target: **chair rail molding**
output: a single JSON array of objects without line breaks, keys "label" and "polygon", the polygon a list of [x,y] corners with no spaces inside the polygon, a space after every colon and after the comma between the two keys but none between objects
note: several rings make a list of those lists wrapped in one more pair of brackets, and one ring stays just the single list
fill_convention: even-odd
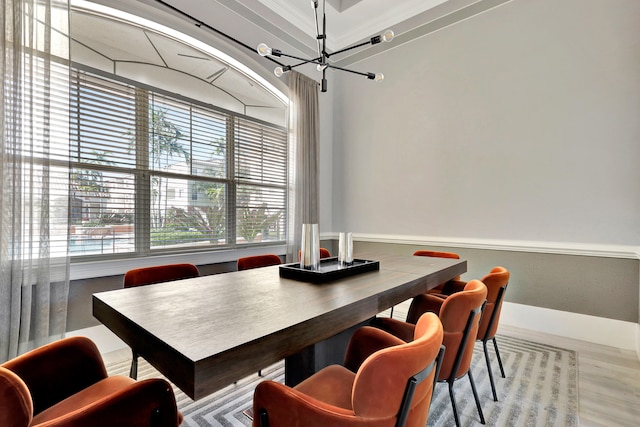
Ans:
[{"label": "chair rail molding", "polygon": [[[520,252],[600,257],[630,259],[640,259],[640,246],[589,243],[512,240],[452,237],[371,234],[353,232],[353,241],[379,243],[402,244],[451,247],[460,248],[479,249]],[[333,233],[321,233],[321,239],[338,239],[338,232]]]}]

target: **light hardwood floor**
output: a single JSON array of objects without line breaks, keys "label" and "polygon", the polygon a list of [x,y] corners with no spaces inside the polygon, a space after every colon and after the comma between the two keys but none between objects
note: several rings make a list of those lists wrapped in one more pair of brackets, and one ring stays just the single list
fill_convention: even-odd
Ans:
[{"label": "light hardwood floor", "polygon": [[640,362],[636,352],[538,332],[500,325],[499,333],[576,351],[578,356],[579,418],[581,427],[623,427],[635,427],[640,425]]}]

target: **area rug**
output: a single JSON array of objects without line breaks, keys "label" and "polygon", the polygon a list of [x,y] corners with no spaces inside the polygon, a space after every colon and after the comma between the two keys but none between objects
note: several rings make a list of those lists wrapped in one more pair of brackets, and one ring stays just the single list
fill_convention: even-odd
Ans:
[{"label": "area rug", "polygon": [[[493,401],[481,343],[476,343],[472,369],[485,417],[488,426],[578,426],[577,356],[576,352],[507,336],[497,336],[498,343],[507,378],[500,377],[497,361],[492,359],[499,402]],[[251,420],[242,412],[251,407],[253,390],[260,381],[269,380],[284,382],[284,364],[280,362],[262,370],[262,378],[256,374],[243,379],[211,395],[197,401],[192,400],[174,386],[178,407],[185,417],[184,426],[222,426],[226,427],[251,426]],[[454,426],[453,415],[446,383],[437,383],[427,425],[431,427]],[[480,426],[479,419],[468,380],[465,376],[456,382],[454,388],[462,426]],[[130,359],[110,364],[107,368],[110,375],[128,375]],[[138,378],[163,377],[144,360],[140,358]],[[492,347],[489,354],[494,357]]]}]

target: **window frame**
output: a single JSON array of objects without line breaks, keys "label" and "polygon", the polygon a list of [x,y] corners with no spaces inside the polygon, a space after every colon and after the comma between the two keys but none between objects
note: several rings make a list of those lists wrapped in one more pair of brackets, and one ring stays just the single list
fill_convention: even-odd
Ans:
[{"label": "window frame", "polygon": [[[135,203],[134,207],[135,217],[134,223],[135,231],[134,238],[135,246],[133,252],[91,254],[70,256],[72,264],[81,263],[120,260],[128,258],[147,258],[157,256],[182,256],[193,253],[219,251],[234,251],[258,248],[273,247],[280,251],[285,247],[287,236],[288,202],[287,198],[289,175],[288,164],[289,160],[288,139],[288,131],[285,127],[235,112],[198,100],[186,97],[168,90],[132,80],[84,65],[71,62],[71,84],[77,84],[76,73],[85,73],[120,84],[135,87],[137,92],[142,91],[156,94],[187,105],[215,112],[226,117],[226,174],[224,178],[217,178],[198,175],[179,175],[179,179],[197,178],[198,182],[221,183],[226,186],[226,235],[227,241],[223,244],[211,244],[203,247],[187,246],[179,248],[161,249],[152,247],[150,234],[151,222],[143,218],[149,218],[151,206],[151,189],[150,174],[171,177],[171,173],[154,170],[148,163],[150,156],[147,148],[142,157],[146,157],[146,165],[138,160],[134,169],[104,165],[92,165],[93,169],[108,171],[126,171],[135,175]],[[235,124],[238,120],[246,120],[258,126],[264,126],[282,133],[283,137],[284,151],[282,161],[284,165],[284,173],[280,184],[251,182],[251,184],[268,188],[278,188],[282,193],[281,239],[264,242],[238,243],[236,230],[237,218],[237,207],[236,194],[239,185],[244,185],[244,181],[235,174],[237,140]],[[148,137],[135,140],[137,149],[148,146]],[[86,163],[78,162],[76,157],[71,160],[71,168],[79,166],[86,168]],[[136,114],[136,125],[141,118],[139,110]]]}]

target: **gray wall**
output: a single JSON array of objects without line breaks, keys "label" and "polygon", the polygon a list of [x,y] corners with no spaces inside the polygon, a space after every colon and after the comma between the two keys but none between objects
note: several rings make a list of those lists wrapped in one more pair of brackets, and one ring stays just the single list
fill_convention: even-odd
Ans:
[{"label": "gray wall", "polygon": [[435,246],[424,247],[416,245],[362,242],[356,242],[353,247],[356,252],[377,251],[409,255],[419,249],[431,249],[448,251],[457,253],[467,261],[468,272],[462,276],[462,280],[480,279],[494,267],[499,265],[509,269],[511,278],[505,298],[510,302],[571,312],[631,322],[638,322],[638,301],[640,297],[638,288],[640,261],[636,259],[619,259],[615,258],[504,251]]},{"label": "gray wall", "polygon": [[[357,79],[346,73],[331,73],[335,103],[332,129],[322,129],[333,134],[333,230],[387,236],[423,237],[454,241],[497,239],[506,247],[537,241],[558,248],[580,245],[596,250],[607,245],[640,246],[640,37],[640,3],[636,0],[516,0],[382,53],[351,67],[385,73],[384,83],[375,84]],[[638,322],[638,260],[499,251],[476,275],[483,275],[491,263],[518,265],[508,299],[525,304]],[[486,259],[485,253],[470,251],[470,256]]]}]

